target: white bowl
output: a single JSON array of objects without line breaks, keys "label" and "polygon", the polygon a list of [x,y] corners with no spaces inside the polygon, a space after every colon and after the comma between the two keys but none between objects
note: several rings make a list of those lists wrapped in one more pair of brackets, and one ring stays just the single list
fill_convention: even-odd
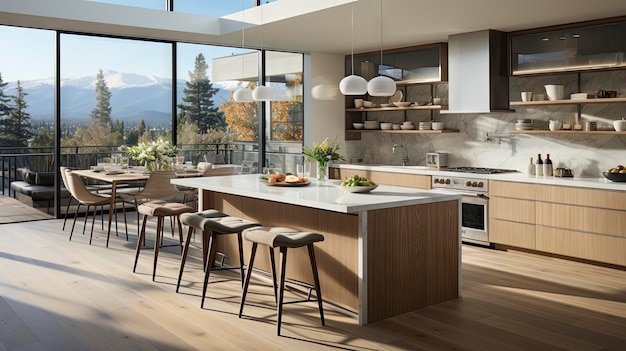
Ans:
[{"label": "white bowl", "polygon": [[395,130],[399,130],[401,129],[401,125],[399,124],[393,124],[393,125],[392,129]]},{"label": "white bowl", "polygon": [[354,130],[355,129],[363,129],[364,127],[364,123],[353,123]]},{"label": "white bowl", "polygon": [[380,129],[385,130],[391,130],[393,127],[393,123],[380,123]]},{"label": "white bowl", "polygon": [[403,130],[411,130],[415,129],[414,125],[402,125],[399,127]]},{"label": "white bowl", "polygon": [[380,122],[378,121],[365,121],[364,124],[364,128],[367,129],[380,129]]},{"label": "white bowl", "polygon": [[393,105],[397,107],[407,107],[412,104],[411,103],[411,102],[393,102]]},{"label": "white bowl", "polygon": [[557,100],[562,100],[564,96],[564,86],[562,85],[545,85],[546,92],[548,96],[548,99],[552,101]]},{"label": "white bowl", "polygon": [[445,123],[443,122],[432,122],[432,129],[435,130],[443,130],[445,126]]},{"label": "white bowl", "polygon": [[364,102],[363,100],[363,106],[366,107],[373,107],[374,105],[374,103],[370,101],[365,100]]},{"label": "white bowl", "polygon": [[375,185],[373,186],[339,186],[339,188],[345,192],[354,193],[367,193],[377,188],[378,186],[379,185]]},{"label": "white bowl", "polygon": [[626,120],[622,119],[623,120],[617,120],[613,122],[614,128],[617,131],[626,131]]}]

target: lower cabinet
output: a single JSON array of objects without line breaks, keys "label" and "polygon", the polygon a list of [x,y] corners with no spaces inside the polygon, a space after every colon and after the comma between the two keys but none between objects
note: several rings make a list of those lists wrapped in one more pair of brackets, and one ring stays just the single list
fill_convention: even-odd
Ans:
[{"label": "lower cabinet", "polygon": [[364,170],[346,169],[330,167],[329,176],[332,179],[346,179],[357,175],[366,177],[376,183],[381,184],[407,187],[423,189],[431,189],[431,176],[427,175],[408,174],[387,172]]},{"label": "lower cabinet", "polygon": [[626,201],[626,192],[615,191],[496,181],[490,181],[490,213],[489,220],[490,240],[494,243],[612,264],[626,266]]}]

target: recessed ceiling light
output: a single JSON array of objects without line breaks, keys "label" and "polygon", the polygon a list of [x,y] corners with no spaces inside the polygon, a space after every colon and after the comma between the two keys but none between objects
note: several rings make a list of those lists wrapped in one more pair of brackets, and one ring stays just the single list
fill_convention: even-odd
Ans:
[{"label": "recessed ceiling light", "polygon": [[561,40],[565,40],[565,38],[566,37],[562,36],[558,39]]},{"label": "recessed ceiling light", "polygon": [[545,37],[540,40],[544,41],[548,41],[551,39],[547,38],[545,38]]},{"label": "recessed ceiling light", "polygon": [[572,37],[575,38],[580,38],[580,34],[573,34]]}]

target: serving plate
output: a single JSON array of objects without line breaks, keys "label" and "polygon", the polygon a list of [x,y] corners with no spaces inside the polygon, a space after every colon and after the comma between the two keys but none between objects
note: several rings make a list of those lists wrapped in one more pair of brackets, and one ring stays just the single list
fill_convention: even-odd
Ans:
[{"label": "serving plate", "polygon": [[274,183],[270,183],[266,181],[262,181],[262,183],[268,186],[288,187],[297,187],[306,186],[310,184],[311,182],[309,181],[296,183],[278,182]]},{"label": "serving plate", "polygon": [[604,177],[614,182],[626,182],[626,174],[617,173],[603,172]]},{"label": "serving plate", "polygon": [[369,186],[344,186],[338,185],[338,189],[339,188],[345,192],[354,193],[368,193],[377,188],[378,186],[379,185]]}]

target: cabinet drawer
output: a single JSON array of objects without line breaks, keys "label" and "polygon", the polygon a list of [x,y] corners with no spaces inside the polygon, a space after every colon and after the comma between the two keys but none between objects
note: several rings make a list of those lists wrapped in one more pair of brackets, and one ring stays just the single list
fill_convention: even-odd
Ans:
[{"label": "cabinet drawer", "polygon": [[535,201],[529,200],[521,200],[508,198],[504,198],[491,196],[489,209],[491,218],[507,220],[517,222],[521,222],[535,224]]},{"label": "cabinet drawer", "polygon": [[537,185],[536,197],[537,201],[541,201],[566,204],[612,209],[626,211],[626,191],[620,191],[600,190],[557,186]]},{"label": "cabinet drawer", "polygon": [[535,200],[535,189],[536,185],[527,183],[497,181],[496,181],[489,181],[489,192],[490,196],[508,197],[515,198],[531,200]]},{"label": "cabinet drawer", "polygon": [[536,245],[537,250],[558,254],[579,258],[619,265],[626,266],[626,239],[622,238],[592,234],[575,232],[537,226]]},{"label": "cabinet drawer", "polygon": [[626,212],[613,210],[576,206],[540,202],[536,202],[536,224],[585,232],[618,236],[626,238]]},{"label": "cabinet drawer", "polygon": [[378,184],[384,184],[389,185],[409,187],[423,189],[431,189],[431,177],[428,175],[423,175],[409,174],[385,172],[364,170],[343,169],[339,168],[333,168],[330,171],[330,177],[336,179],[346,179],[355,175],[364,176]]},{"label": "cabinet drawer", "polygon": [[535,249],[535,225],[529,224],[505,221],[497,219],[493,219],[489,221],[489,240],[494,243],[531,249]]}]

